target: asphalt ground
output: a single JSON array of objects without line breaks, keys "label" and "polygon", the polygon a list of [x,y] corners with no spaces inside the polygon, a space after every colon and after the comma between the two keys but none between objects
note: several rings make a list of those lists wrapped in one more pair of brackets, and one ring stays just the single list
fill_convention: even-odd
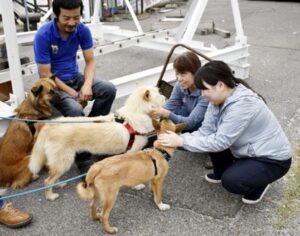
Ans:
[{"label": "asphalt ground", "polygon": [[[273,183],[261,203],[254,205],[246,205],[241,202],[241,196],[230,194],[219,185],[207,183],[204,179],[204,175],[209,172],[203,167],[208,160],[207,155],[177,151],[175,155],[170,162],[170,170],[165,182],[163,201],[171,205],[171,210],[163,212],[159,211],[153,202],[151,192],[147,189],[140,191],[123,188],[120,192],[115,206],[110,215],[110,223],[120,229],[118,235],[134,235],[138,236],[145,235],[179,235],[206,235],[210,236],[217,235],[300,235],[300,170],[299,166],[300,114],[299,76],[300,70],[300,3],[294,2],[253,1],[241,0],[239,4],[245,33],[251,46],[249,50],[250,54],[249,61],[251,65],[249,82],[255,90],[264,96],[269,106],[277,117],[286,133],[293,147],[294,153],[294,159],[291,171],[283,178]],[[54,202],[46,201],[42,192],[9,200],[22,209],[32,212],[34,216],[33,222],[27,227],[13,230],[0,225],[0,236],[20,235],[31,236],[49,235],[53,236],[72,235],[82,235],[86,236],[105,235],[102,226],[97,222],[90,219],[88,209],[89,202],[80,201],[75,192],[75,181],[65,187],[54,189],[62,195]],[[97,58],[97,75],[109,79],[162,64],[167,54],[151,50],[147,50],[134,47]],[[208,23],[214,20],[216,26],[234,33],[230,2],[226,0],[210,0],[201,22]],[[157,21],[162,15],[154,12],[141,21],[144,31],[175,23],[165,23]],[[195,35],[205,42],[212,43],[221,48],[231,43],[234,36],[229,39],[223,39],[214,35],[201,36]],[[42,186],[47,174],[44,169],[39,180],[31,184],[23,190],[33,189]],[[134,29],[133,23],[125,20],[115,23],[125,28]],[[64,179],[78,175],[78,171],[74,165],[69,173],[65,174]],[[187,7],[183,5],[173,13],[184,13]],[[115,106],[116,108],[125,101],[118,101]],[[26,55],[31,56],[32,52],[28,49]],[[30,80],[25,84],[30,87]]]}]

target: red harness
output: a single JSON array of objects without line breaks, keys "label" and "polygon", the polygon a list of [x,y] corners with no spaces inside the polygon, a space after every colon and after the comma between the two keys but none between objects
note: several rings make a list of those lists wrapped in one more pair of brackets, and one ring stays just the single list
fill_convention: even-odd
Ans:
[{"label": "red harness", "polygon": [[154,132],[156,131],[152,131],[147,133],[140,133],[134,130],[132,126],[128,123],[124,124],[124,119],[117,116],[115,116],[115,121],[119,123],[121,123],[125,126],[128,131],[130,136],[129,141],[127,146],[127,150],[129,150],[131,149],[135,139],[135,135],[145,136],[149,136],[156,133]]},{"label": "red harness", "polygon": [[127,146],[127,150],[130,150],[133,144],[135,139],[135,135],[141,135],[140,133],[135,131],[129,123],[126,123],[125,126],[126,127],[128,131],[130,136],[129,141]]},{"label": "red harness", "polygon": [[129,141],[127,146],[127,150],[130,150],[131,149],[135,139],[135,135],[146,136],[148,136],[155,133],[156,132],[152,131],[147,133],[140,133],[134,130],[130,124],[128,123],[127,122],[124,126],[126,127],[128,131],[130,136]]}]

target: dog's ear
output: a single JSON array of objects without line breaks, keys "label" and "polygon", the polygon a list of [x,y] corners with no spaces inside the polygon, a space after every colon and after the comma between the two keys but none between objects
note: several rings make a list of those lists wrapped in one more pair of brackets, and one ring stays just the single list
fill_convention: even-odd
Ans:
[{"label": "dog's ear", "polygon": [[180,124],[176,124],[176,131],[174,132],[179,133],[186,128],[186,124],[182,123],[178,123]]},{"label": "dog's ear", "polygon": [[50,79],[54,81],[55,81],[56,75],[56,73],[54,73],[48,78]]},{"label": "dog's ear", "polygon": [[148,90],[146,90],[143,96],[143,99],[146,101],[150,101],[150,91]]},{"label": "dog's ear", "polygon": [[41,86],[33,87],[32,87],[31,91],[34,95],[36,98],[43,90],[43,85],[39,85]]},{"label": "dog's ear", "polygon": [[154,119],[152,119],[152,124],[153,126],[156,131],[160,130],[160,122],[158,120]]}]

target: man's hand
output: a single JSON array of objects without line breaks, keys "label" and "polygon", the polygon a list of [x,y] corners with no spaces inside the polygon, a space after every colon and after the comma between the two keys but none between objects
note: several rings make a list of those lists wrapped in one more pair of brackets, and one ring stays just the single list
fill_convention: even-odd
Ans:
[{"label": "man's hand", "polygon": [[169,147],[179,147],[183,146],[183,141],[182,137],[181,137],[175,133],[171,131],[167,131],[167,133],[161,134],[159,135],[157,140],[161,145]]},{"label": "man's hand", "polygon": [[76,99],[77,101],[78,97],[78,92],[72,88],[70,87],[69,87],[67,92],[72,98],[73,96],[75,100]]},{"label": "man's hand", "polygon": [[92,99],[93,95],[91,85],[87,84],[89,83],[84,83],[81,89],[80,88],[79,96],[79,100],[82,101],[88,101]]}]

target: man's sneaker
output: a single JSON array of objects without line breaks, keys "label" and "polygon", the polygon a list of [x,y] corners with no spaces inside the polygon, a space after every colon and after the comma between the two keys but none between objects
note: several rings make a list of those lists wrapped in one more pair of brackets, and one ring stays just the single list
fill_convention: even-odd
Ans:
[{"label": "man's sneaker", "polygon": [[28,213],[22,211],[17,208],[13,207],[11,203],[5,203],[3,207],[0,210],[0,223],[3,224],[8,227],[12,228],[16,228],[28,225],[31,221],[33,217],[32,214]]},{"label": "man's sneaker", "polygon": [[210,174],[206,174],[205,177],[206,180],[211,183],[221,183],[221,179],[217,177],[214,173],[208,173]]},{"label": "man's sneaker", "polygon": [[270,185],[266,185],[268,186],[258,188],[253,192],[250,194],[244,195],[243,199],[242,197],[242,202],[248,204],[255,204],[261,201],[263,197],[267,191]]}]

